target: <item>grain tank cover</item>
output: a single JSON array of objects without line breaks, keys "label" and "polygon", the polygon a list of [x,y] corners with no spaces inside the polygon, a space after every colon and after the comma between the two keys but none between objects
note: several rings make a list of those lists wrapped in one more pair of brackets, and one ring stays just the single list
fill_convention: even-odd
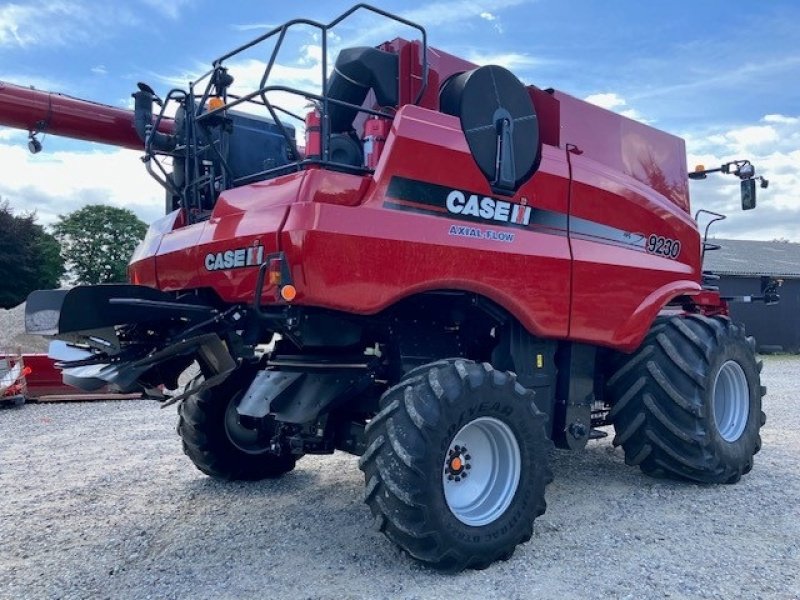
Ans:
[{"label": "grain tank cover", "polygon": [[511,195],[532,176],[538,167],[541,155],[541,143],[537,116],[528,90],[510,71],[498,66],[491,65],[482,67],[453,76],[444,85],[440,93],[440,108],[442,112],[459,117],[467,141],[474,160],[496,193]]}]

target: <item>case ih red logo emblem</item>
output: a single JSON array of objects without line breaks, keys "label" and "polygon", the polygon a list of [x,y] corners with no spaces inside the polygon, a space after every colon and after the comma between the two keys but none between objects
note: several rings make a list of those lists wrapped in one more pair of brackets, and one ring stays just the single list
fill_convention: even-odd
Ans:
[{"label": "case ih red logo emblem", "polygon": [[264,247],[259,245],[207,254],[205,258],[205,267],[208,271],[212,271],[255,266],[259,266],[263,263],[264,255]]}]

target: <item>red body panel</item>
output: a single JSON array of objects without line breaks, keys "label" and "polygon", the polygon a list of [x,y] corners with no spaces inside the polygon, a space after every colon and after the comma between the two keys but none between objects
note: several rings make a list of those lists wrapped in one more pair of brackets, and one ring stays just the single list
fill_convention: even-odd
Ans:
[{"label": "red body panel", "polygon": [[628,350],[636,347],[655,316],[666,302],[677,295],[700,290],[700,239],[695,223],[689,214],[688,188],[683,140],[556,91],[554,96],[560,102],[563,144],[575,150],[569,153],[572,170],[570,215],[574,217],[605,225],[646,238],[653,235],[681,242],[681,249],[676,259],[640,252],[612,243],[600,231],[598,236],[570,235],[574,261],[572,312],[570,336],[579,341],[598,342],[608,336],[610,324],[614,332],[607,343]]},{"label": "red body panel", "polygon": [[[37,90],[0,82],[0,125],[31,131],[41,131],[46,133],[129,148],[142,151],[144,145],[134,129],[134,115],[133,111],[71,97],[66,95]],[[174,120],[164,118],[159,127],[159,131],[172,134],[174,127]]]},{"label": "red body panel", "polygon": [[[298,292],[295,303],[371,315],[410,295],[428,290],[465,290],[485,295],[511,311],[530,330],[540,336],[566,338],[627,349],[635,348],[656,314],[671,297],[699,290],[699,238],[690,218],[681,208],[628,175],[621,174],[586,154],[579,156],[545,144],[540,169],[511,201],[551,213],[575,216],[569,231],[515,230],[513,244],[450,236],[453,220],[446,214],[423,215],[384,207],[391,178],[398,176],[491,196],[488,184],[473,163],[457,118],[408,105],[396,117],[380,163],[372,178],[313,169],[223,193],[209,221],[161,234],[157,249],[150,238],[132,266],[134,279],[169,291],[211,287],[228,303],[252,301],[257,269],[205,270],[204,263],[208,254],[260,243],[266,252],[285,251]],[[651,255],[605,236],[603,229],[589,236],[576,225],[579,218],[636,234],[678,237],[684,245],[677,260]]]},{"label": "red body panel", "polygon": [[[504,199],[513,215],[533,215],[531,223],[487,223],[503,238],[470,236],[464,218],[431,201],[420,189],[453,190],[480,198],[492,198],[490,187],[472,159],[458,118],[439,113],[435,90],[448,75],[473,67],[467,62],[431,49],[431,80],[421,106],[405,105],[398,110],[372,177],[338,173],[314,167],[297,173],[223,192],[207,222],[184,226],[177,213],[155,224],[131,264],[132,281],[170,291],[211,288],[227,303],[252,302],[258,268],[221,268],[223,255],[259,246],[264,255],[283,250],[297,291],[294,304],[328,308],[363,315],[374,314],[413,294],[437,290],[462,290],[484,295],[510,311],[533,334],[608,346],[628,351],[637,347],[658,312],[674,297],[700,293],[700,238],[689,208],[683,140],[560,93],[529,88],[541,122],[542,158],[538,172],[511,198]],[[401,53],[401,102],[410,102],[418,89],[418,46],[397,40],[383,46]],[[669,241],[667,256],[648,251],[650,240]],[[266,302],[278,302],[274,288],[263,293]],[[400,184],[412,187],[402,198],[396,195]]]}]

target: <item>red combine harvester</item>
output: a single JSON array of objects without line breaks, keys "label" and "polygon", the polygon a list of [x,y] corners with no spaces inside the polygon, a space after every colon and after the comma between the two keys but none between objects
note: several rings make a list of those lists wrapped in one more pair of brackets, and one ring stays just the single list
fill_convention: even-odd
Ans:
[{"label": "red combine harvester", "polygon": [[[328,24],[293,20],[219,58],[201,79],[162,98],[140,83],[134,117],[125,120],[118,142],[135,130],[143,141],[146,163],[166,189],[168,214],[153,224],[130,262],[130,283],[34,292],[27,302],[26,330],[55,338],[50,354],[60,358],[65,382],[89,390],[106,384],[178,404],[184,451],[202,472],[223,479],[260,479],[290,472],[302,456],[343,450],[360,456],[368,503],[379,529],[413,557],[442,569],[482,568],[511,556],[516,546],[531,537],[533,520],[544,512],[551,446],[577,450],[604,433],[594,428],[612,423],[627,462],[650,474],[707,483],[734,483],[751,470],[760,445],[762,387],[752,339],[729,320],[726,302],[702,271],[703,240],[690,210],[684,141],[556,90],[525,86],[504,67],[476,65],[429,47],[422,26],[362,4]],[[322,61],[320,91],[301,90],[270,83],[277,55],[288,31],[309,26],[320,33]],[[342,49],[328,71],[328,31],[357,10],[370,11],[418,32],[418,40]],[[237,57],[260,44],[274,44],[258,88],[242,95],[231,93]],[[755,176],[749,161],[737,161],[724,168],[741,178],[744,209],[755,206]],[[299,96],[314,106],[307,115],[294,114],[271,102],[275,92]],[[180,391],[178,376],[195,361],[202,372]],[[304,149],[294,140],[293,118],[305,123]],[[239,112],[245,105],[266,112],[267,119]]]}]

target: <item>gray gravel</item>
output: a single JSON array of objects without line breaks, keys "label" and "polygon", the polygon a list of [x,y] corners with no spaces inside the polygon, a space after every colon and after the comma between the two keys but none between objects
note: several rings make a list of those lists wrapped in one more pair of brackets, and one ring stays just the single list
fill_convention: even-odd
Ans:
[{"label": "gray gravel", "polygon": [[353,456],[305,457],[294,472],[279,481],[250,484],[214,482],[195,470],[181,452],[174,430],[176,415],[144,401],[29,406],[0,412],[0,598],[562,598],[800,598],[800,403],[800,358],[770,357],[763,375],[771,390],[765,405],[769,420],[763,431],[764,445],[753,472],[735,486],[700,486],[649,479],[627,466],[608,440],[592,443],[586,452],[555,454],[555,481],[548,489],[549,511],[536,522],[534,538],[507,561],[484,571],[445,576],[414,563],[370,527],[369,509],[361,502],[363,481]]}]

